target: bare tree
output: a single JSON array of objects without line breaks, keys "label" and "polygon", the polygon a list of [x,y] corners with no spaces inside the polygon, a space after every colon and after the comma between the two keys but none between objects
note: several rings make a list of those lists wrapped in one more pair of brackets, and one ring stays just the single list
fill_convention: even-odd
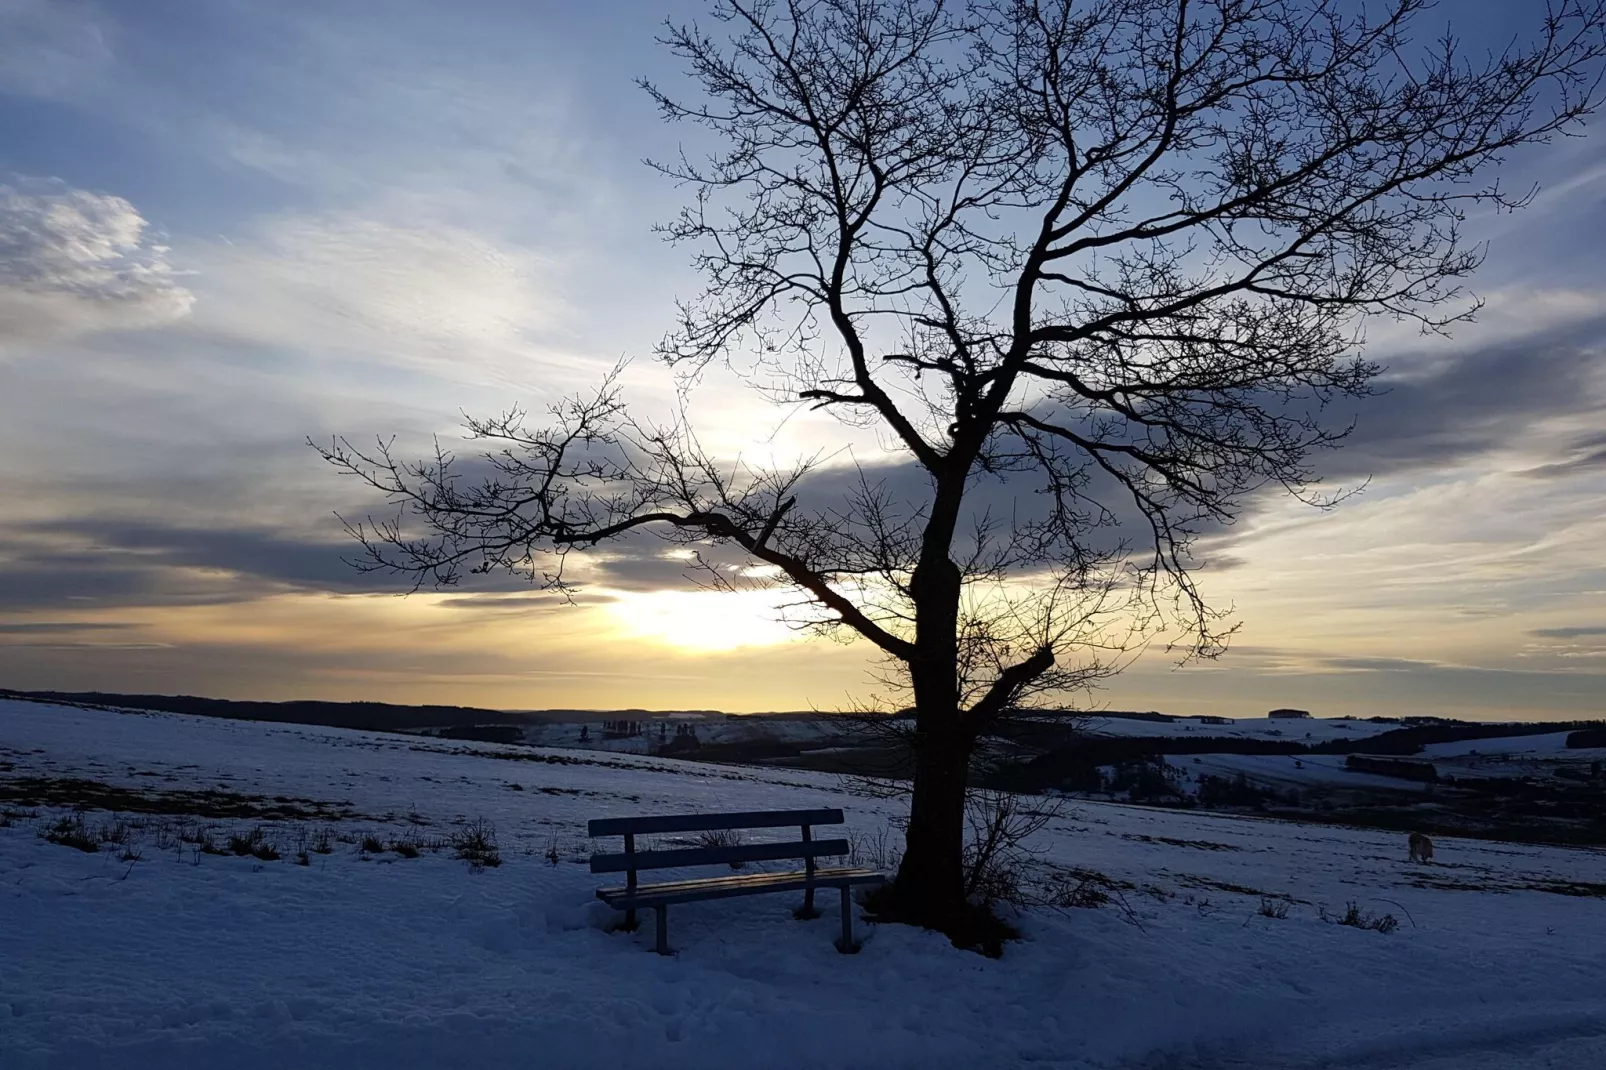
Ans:
[{"label": "bare tree", "polygon": [[[1380,314],[1442,331],[1477,308],[1459,289],[1483,254],[1460,237],[1468,210],[1516,208],[1527,200],[1482,177],[1509,149],[1574,132],[1597,103],[1605,19],[1601,0],[1560,0],[1535,18],[1532,35],[1495,54],[1467,55],[1453,37],[1413,40],[1430,0],[1390,0],[1369,7],[1326,0],[717,0],[709,27],[669,25],[664,40],[698,87],[687,99],[647,84],[666,118],[707,128],[719,151],[653,165],[691,190],[691,204],[663,231],[691,247],[708,288],[683,305],[659,355],[691,379],[713,361],[750,373],[779,405],[813,406],[882,433],[906,468],[868,469],[847,488],[812,461],[778,472],[710,457],[683,422],[651,427],[629,418],[615,380],[532,429],[521,411],[468,425],[491,448],[467,470],[449,452],[412,464],[338,440],[321,451],[332,464],[382,490],[402,508],[398,519],[352,526],[373,567],[449,585],[463,572],[508,568],[563,589],[567,554],[647,529],[696,548],[715,583],[770,582],[798,591],[793,620],[862,637],[885,654],[914,706],[913,796],[893,905],[904,918],[953,932],[966,917],[964,846],[966,772],[977,740],[1000,715],[1119,667],[1122,635],[1099,647],[1113,620],[1183,622],[1192,654],[1218,653],[1228,629],[1194,585],[1198,536],[1233,520],[1253,493],[1281,489],[1318,504],[1311,454],[1344,438],[1322,410],[1334,398],[1366,395],[1378,368],[1358,357],[1361,324]],[[978,506],[998,482],[1014,489],[1015,510]],[[918,494],[900,491],[907,470],[919,473]]]}]

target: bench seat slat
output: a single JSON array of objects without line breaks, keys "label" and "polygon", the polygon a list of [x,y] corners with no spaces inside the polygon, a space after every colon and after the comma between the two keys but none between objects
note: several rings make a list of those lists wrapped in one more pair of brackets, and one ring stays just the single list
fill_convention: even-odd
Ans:
[{"label": "bench seat slat", "polygon": [[596,892],[598,898],[619,909],[689,902],[764,893],[803,889],[808,887],[825,888],[884,883],[884,876],[873,870],[854,868],[822,868],[816,870],[811,881],[806,871],[754,874],[681,881],[639,886],[632,893],[626,888],[601,889]]},{"label": "bench seat slat", "polygon": [[595,819],[588,822],[588,834],[593,837],[629,834],[647,835],[677,832],[836,824],[845,823],[842,809],[822,809],[809,810],[740,812],[701,814],[647,816]]},{"label": "bench seat slat", "polygon": [[846,839],[827,840],[742,844],[720,847],[703,847],[610,854],[594,854],[590,861],[591,873],[625,872],[631,870],[674,868],[785,859],[848,855],[850,847]]}]

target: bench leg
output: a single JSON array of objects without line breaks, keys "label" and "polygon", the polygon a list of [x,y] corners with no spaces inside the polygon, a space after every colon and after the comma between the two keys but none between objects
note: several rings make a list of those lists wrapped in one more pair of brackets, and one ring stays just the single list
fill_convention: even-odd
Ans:
[{"label": "bench leg", "polygon": [[808,920],[820,917],[820,913],[814,904],[815,888],[811,886],[806,889],[804,903],[793,911],[794,918],[800,920]]},{"label": "bench leg", "polygon": [[667,908],[664,904],[653,907],[656,913],[656,952],[661,955],[667,955],[671,954],[667,939]]},{"label": "bench leg", "polygon": [[620,928],[624,931],[633,932],[637,929],[639,924],[635,908],[631,908],[625,911],[625,920],[623,924]]},{"label": "bench leg", "polygon": [[837,948],[843,954],[854,954],[860,950],[860,945],[855,942],[853,936],[853,918],[854,906],[851,895],[851,888],[844,884],[840,889],[841,896],[842,937],[836,944]]}]

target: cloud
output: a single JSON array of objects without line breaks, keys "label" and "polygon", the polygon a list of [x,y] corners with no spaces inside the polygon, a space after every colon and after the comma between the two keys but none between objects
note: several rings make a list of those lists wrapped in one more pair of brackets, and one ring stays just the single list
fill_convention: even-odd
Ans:
[{"label": "cloud", "polygon": [[55,622],[0,623],[0,636],[11,635],[45,635],[91,631],[126,629],[134,625],[117,622],[64,621]]},{"label": "cloud", "polygon": [[[112,607],[153,607],[241,603],[289,591],[337,594],[404,594],[411,586],[406,577],[357,571],[347,563],[359,550],[332,522],[316,530],[231,526],[217,519],[189,523],[132,518],[73,516],[0,528],[0,611],[105,609]],[[514,604],[494,596],[530,592],[530,582],[517,576],[500,573],[465,581],[462,599],[478,595],[482,602],[460,601],[466,607],[507,610]],[[561,603],[561,598],[549,598],[541,605]],[[539,608],[532,601],[521,608]]]},{"label": "cloud", "polygon": [[1553,479],[1571,476],[1601,468],[1606,468],[1606,447],[1596,448],[1583,448],[1582,443],[1573,447],[1575,455],[1565,460],[1539,466],[1521,471],[1516,474],[1535,479]]},{"label": "cloud", "polygon": [[1348,657],[1329,657],[1321,659],[1321,664],[1332,669],[1343,671],[1378,672],[1407,672],[1443,668],[1439,663],[1424,660],[1387,657],[1363,656],[1350,656]]},{"label": "cloud", "polygon": [[[417,219],[394,219],[378,208],[374,212],[279,216],[257,224],[236,239],[188,249],[201,275],[195,284],[205,302],[194,323],[197,330],[266,346],[439,374],[460,384],[466,381],[514,383],[527,388],[566,366],[563,353],[551,344],[562,302],[552,270],[540,256],[459,227]],[[593,379],[599,369],[589,361],[572,361],[576,382]]]},{"label": "cloud", "polygon": [[1590,626],[1570,626],[1534,629],[1528,633],[1534,637],[1566,639],[1601,636],[1606,636],[1606,625],[1594,625]]},{"label": "cloud", "polygon": [[[1602,341],[1606,336],[1606,316],[1598,316],[1540,328],[1521,338],[1504,338],[1429,360],[1409,353],[1384,361],[1394,366],[1377,384],[1384,392],[1333,413],[1333,424],[1354,417],[1356,429],[1340,448],[1314,458],[1323,475],[1341,480],[1423,469],[1440,469],[1487,454],[1531,443],[1536,421],[1606,415],[1606,380]],[[1586,468],[1589,462],[1573,458],[1568,462]]]},{"label": "cloud", "polygon": [[179,283],[168,258],[168,248],[152,240],[147,223],[131,203],[120,197],[75,189],[55,181],[25,181],[17,185],[0,185],[0,352],[101,330],[153,327],[185,317],[193,306],[193,295]]}]

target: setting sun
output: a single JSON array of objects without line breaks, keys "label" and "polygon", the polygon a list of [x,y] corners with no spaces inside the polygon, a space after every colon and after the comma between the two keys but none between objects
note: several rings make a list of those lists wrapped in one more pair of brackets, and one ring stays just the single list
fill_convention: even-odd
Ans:
[{"label": "setting sun", "polygon": [[803,633],[780,620],[784,594],[771,591],[713,592],[709,591],[657,591],[648,593],[614,592],[606,611],[623,634],[687,651],[719,652],[748,647],[766,647],[797,641]]}]

